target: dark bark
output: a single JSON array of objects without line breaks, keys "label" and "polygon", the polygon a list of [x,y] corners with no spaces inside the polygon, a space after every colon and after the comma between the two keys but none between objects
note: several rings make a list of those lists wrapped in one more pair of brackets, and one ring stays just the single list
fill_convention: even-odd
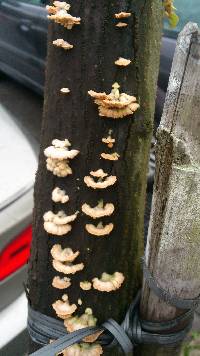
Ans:
[{"label": "dark bark", "polygon": [[[46,85],[39,165],[35,186],[35,203],[33,225],[33,239],[29,269],[29,294],[32,307],[48,315],[55,316],[51,304],[62,296],[62,292],[51,287],[52,278],[57,274],[52,267],[50,249],[56,243],[61,243],[63,247],[70,247],[81,252],[77,260],[85,263],[85,269],[72,277],[72,285],[67,291],[70,301],[77,303],[78,298],[82,298],[83,304],[78,310],[79,314],[87,307],[91,307],[99,323],[111,317],[121,322],[130,302],[141,284],[140,258],[143,253],[143,222],[148,154],[152,133],[156,82],[158,69],[161,27],[161,0],[136,1],[118,0],[114,4],[108,0],[93,2],[78,0],[72,4],[71,14],[81,17],[81,25],[75,27],[70,31],[51,23],[49,28]],[[79,210],[84,201],[94,206],[101,197],[106,202],[114,202],[116,209],[113,217],[103,219],[104,222],[113,222],[115,226],[113,232],[106,238],[94,238],[85,231],[84,225],[91,220],[81,213],[74,223],[72,232],[64,238],[50,236],[43,230],[43,213],[49,210],[58,211],[64,207],[51,201],[51,193],[55,185],[64,188],[71,198],[65,209],[69,214]],[[110,92],[112,84],[117,81],[121,86],[121,90],[138,98],[141,106],[136,115],[117,120],[98,117],[98,110],[87,93],[89,89]],[[65,178],[57,178],[47,171],[43,151],[54,138],[69,138],[73,148],[80,150],[80,154],[72,162],[73,175]],[[126,278],[123,287],[114,293],[101,293],[94,290],[87,292],[80,290],[79,282],[86,279],[90,280],[95,276],[100,276],[103,271],[110,273],[117,271],[123,272]],[[106,172],[118,176],[118,183],[111,188],[100,191],[88,189],[82,179],[91,171],[102,167]],[[114,163],[100,159],[100,153],[106,150],[100,139],[105,137],[111,128],[116,142],[113,151],[120,153],[120,159]],[[123,29],[116,28],[114,14],[123,10],[134,12],[128,20],[128,27]],[[51,45],[52,41],[60,37],[75,45],[73,49],[66,52]],[[124,68],[116,67],[113,62],[120,56],[133,59],[133,64]],[[69,87],[71,92],[67,97],[59,93],[61,87]]]}]

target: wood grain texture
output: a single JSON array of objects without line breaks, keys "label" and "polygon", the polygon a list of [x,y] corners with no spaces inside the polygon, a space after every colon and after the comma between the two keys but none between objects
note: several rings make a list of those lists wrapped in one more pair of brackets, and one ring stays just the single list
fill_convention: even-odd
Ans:
[{"label": "wood grain texture", "polygon": [[[200,37],[197,25],[189,23],[179,36],[171,73],[162,120],[158,130],[157,139],[157,164],[154,188],[153,201],[146,253],[146,262],[159,284],[173,295],[183,298],[194,298],[200,294],[200,266],[199,262],[200,248],[200,128],[199,112],[200,112]],[[183,312],[168,305],[157,298],[144,281],[141,309],[143,317],[152,320],[170,320]],[[152,349],[152,353],[147,350],[148,355],[168,355],[172,351],[174,355],[179,353],[179,348],[169,349],[158,348]]]},{"label": "wood grain texture", "polygon": [[[74,250],[81,250],[77,261],[84,262],[86,268],[72,277],[72,285],[67,291],[70,300],[75,304],[80,297],[84,303],[78,309],[78,313],[91,306],[100,323],[111,316],[121,322],[126,309],[141,284],[140,258],[143,253],[143,222],[148,158],[152,132],[156,85],[159,63],[159,52],[160,46],[162,9],[160,0],[136,1],[118,0],[113,3],[107,0],[96,2],[80,0],[72,3],[71,14],[82,18],[81,25],[75,27],[70,31],[52,23],[49,25],[46,85],[39,165],[35,185],[35,202],[33,222],[33,239],[29,269],[29,293],[32,307],[48,315],[55,316],[51,304],[64,293],[51,287],[52,278],[56,273],[52,267],[50,250],[54,243],[61,243],[63,247],[70,247]],[[43,213],[49,210],[56,212],[64,207],[51,201],[51,193],[55,185],[64,188],[70,199],[65,208],[66,212],[70,214],[80,209],[81,205],[86,202],[94,206],[100,198],[115,204],[116,211],[112,217],[103,219],[104,222],[114,222],[115,228],[110,236],[103,238],[96,238],[88,235],[83,226],[92,220],[80,213],[78,218],[73,224],[72,232],[64,238],[49,236],[43,229]],[[89,89],[110,92],[112,84],[116,81],[120,83],[122,91],[136,95],[142,107],[136,115],[119,120],[114,120],[98,117],[97,108],[87,94]],[[73,148],[80,150],[80,155],[72,161],[73,175],[65,178],[57,178],[47,171],[43,151],[45,147],[49,146],[53,138],[69,138]],[[82,291],[79,287],[79,282],[101,275],[105,271],[109,273],[120,270],[125,276],[125,283],[121,289],[113,293],[100,293],[94,290]],[[117,185],[102,191],[87,189],[82,178],[91,171],[102,167],[107,173],[116,175],[118,179]],[[117,140],[113,150],[120,154],[120,159],[116,162],[110,162],[100,159],[100,153],[105,151],[105,146],[101,141],[102,137],[106,137],[109,129],[113,129],[113,137]],[[133,15],[128,20],[128,28],[120,29],[115,27],[114,14],[123,10],[131,11]],[[75,46],[67,53],[51,45],[52,41],[58,38],[62,38]],[[113,64],[119,56],[133,59],[133,64],[123,69]],[[67,96],[61,95],[59,89],[66,86],[72,91]]]}]

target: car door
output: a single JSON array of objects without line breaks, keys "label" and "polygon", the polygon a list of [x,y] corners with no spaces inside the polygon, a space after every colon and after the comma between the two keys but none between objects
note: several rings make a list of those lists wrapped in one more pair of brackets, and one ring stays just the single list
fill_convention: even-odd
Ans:
[{"label": "car door", "polygon": [[44,80],[44,72],[46,52],[47,32],[47,25],[46,10],[44,4],[39,0],[0,0],[0,67],[9,74],[16,77],[22,81],[28,82],[42,91]]}]

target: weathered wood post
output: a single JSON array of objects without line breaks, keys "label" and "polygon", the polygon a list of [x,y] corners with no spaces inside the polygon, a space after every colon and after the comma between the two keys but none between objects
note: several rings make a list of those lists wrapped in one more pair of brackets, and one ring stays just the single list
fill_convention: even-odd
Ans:
[{"label": "weathered wood post", "polygon": [[[200,121],[199,117],[200,109],[200,34],[196,24],[189,23],[179,35],[177,46],[171,73],[163,116],[157,134],[157,163],[152,210],[145,259],[150,270],[160,286],[171,294],[184,299],[195,298],[200,294],[200,266],[199,262],[200,250],[200,142]],[[141,309],[142,315],[145,319],[157,321],[170,320],[183,313],[183,311],[170,306],[157,298],[144,281]],[[176,347],[147,347],[143,349],[143,355],[179,355],[180,345]],[[180,325],[180,329],[184,327],[183,321]]]},{"label": "weathered wood post", "polygon": [[[33,239],[29,269],[29,296],[32,308],[50,316],[56,316],[51,304],[61,298],[62,294],[67,293],[71,302],[76,303],[80,297],[83,303],[78,308],[79,316],[87,307],[91,307],[99,323],[111,317],[121,321],[130,302],[141,284],[140,258],[143,254],[143,220],[148,160],[153,124],[156,85],[159,63],[159,55],[163,8],[160,0],[110,1],[88,1],[78,0],[72,4],[71,14],[81,18],[81,23],[70,30],[52,22],[49,26],[46,85],[39,165],[35,186],[35,203],[33,225]],[[56,212],[63,209],[63,205],[54,203],[51,198],[52,190],[57,186],[65,190],[70,199],[64,209],[69,214],[81,209],[83,202],[95,206],[100,199],[115,204],[115,211],[113,215],[104,219],[104,223],[114,223],[114,231],[106,238],[91,237],[85,229],[85,224],[93,221],[81,212],[73,225],[72,231],[64,238],[46,234],[43,225],[43,214],[48,211]],[[119,82],[121,90],[138,98],[141,107],[136,114],[115,120],[98,116],[98,110],[88,94],[89,90],[109,93],[114,82]],[[52,279],[57,273],[52,266],[51,248],[56,243],[80,252],[77,262],[84,262],[84,270],[72,276],[70,287],[64,292],[52,287]],[[81,152],[71,163],[73,174],[64,178],[58,178],[46,169],[46,161],[43,150],[55,139],[69,139],[73,147]],[[80,289],[79,282],[101,276],[103,272],[111,273],[121,271],[125,277],[124,286],[114,293],[102,293],[95,290],[85,291]],[[117,177],[117,182],[114,186],[102,191],[89,189],[84,182],[84,176],[99,168]],[[119,160],[110,162],[100,158],[100,154],[106,150],[106,146],[102,143],[102,137],[107,137],[109,130],[112,130],[112,137],[116,139],[112,152],[116,151],[120,156]],[[53,46],[52,42],[57,39],[64,39],[74,46],[69,51]],[[119,21],[113,16],[121,11],[130,11],[131,16],[120,21],[128,24],[121,27],[115,26]],[[130,58],[132,62],[128,67],[119,67],[113,63],[120,57]],[[66,95],[60,93],[61,87],[69,87],[70,93]],[[30,352],[39,346],[32,344]]]}]

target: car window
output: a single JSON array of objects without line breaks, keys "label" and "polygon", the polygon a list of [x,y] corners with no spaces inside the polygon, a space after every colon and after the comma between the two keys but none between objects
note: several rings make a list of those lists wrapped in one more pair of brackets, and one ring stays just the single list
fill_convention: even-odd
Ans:
[{"label": "car window", "polygon": [[177,9],[176,12],[179,17],[179,22],[176,28],[172,29],[170,27],[167,20],[165,21],[164,22],[164,29],[165,35],[166,33],[168,37],[176,38],[178,34],[189,21],[197,23],[200,27],[200,0],[174,0],[174,5]]}]

